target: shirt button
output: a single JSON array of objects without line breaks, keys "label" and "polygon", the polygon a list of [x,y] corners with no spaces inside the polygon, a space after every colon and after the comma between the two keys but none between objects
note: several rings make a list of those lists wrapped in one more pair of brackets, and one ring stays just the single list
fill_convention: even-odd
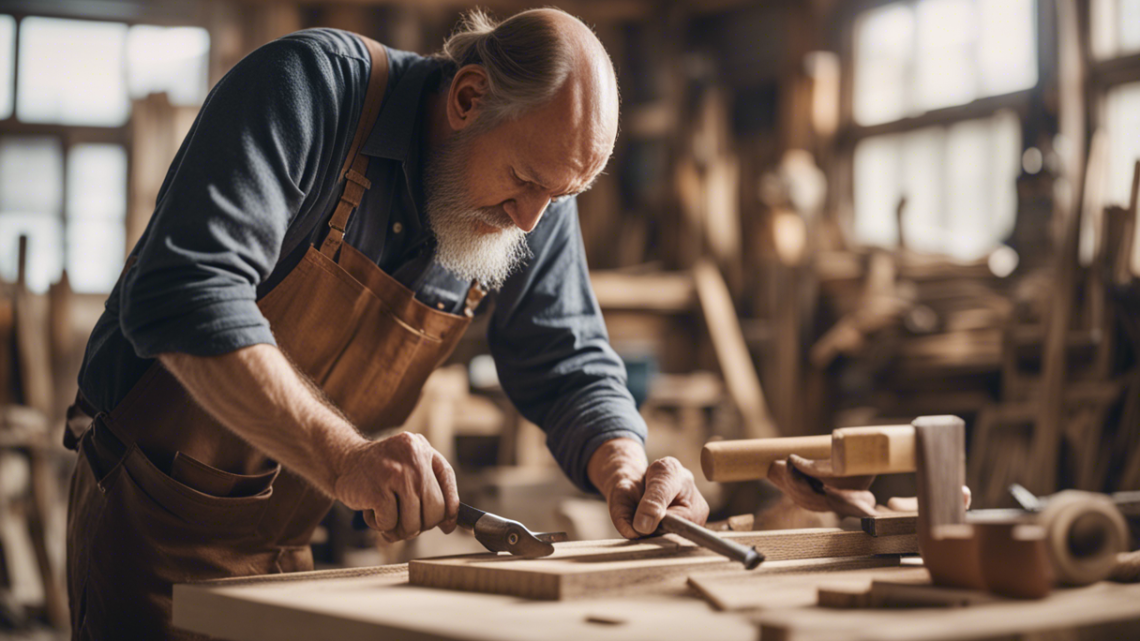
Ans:
[{"label": "shirt button", "polygon": [[395,222],[392,227],[393,232],[397,234],[401,233],[403,229],[403,225],[399,222]]},{"label": "shirt button", "polygon": [[442,310],[445,308],[445,304],[442,302],[438,302],[437,304],[437,308],[440,310]]}]

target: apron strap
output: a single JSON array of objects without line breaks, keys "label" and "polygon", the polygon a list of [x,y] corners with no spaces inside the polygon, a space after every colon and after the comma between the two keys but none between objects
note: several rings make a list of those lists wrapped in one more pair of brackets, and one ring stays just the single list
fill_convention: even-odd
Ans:
[{"label": "apron strap", "polygon": [[373,128],[383,102],[388,80],[388,60],[384,46],[369,38],[357,35],[367,48],[371,59],[370,77],[364,104],[351,145],[340,173],[340,178],[345,181],[344,191],[328,224],[330,229],[320,248],[321,253],[333,259],[342,245],[349,218],[360,203],[365,191],[371,187],[370,181],[365,177],[369,160],[368,156],[359,153],[360,148]]}]

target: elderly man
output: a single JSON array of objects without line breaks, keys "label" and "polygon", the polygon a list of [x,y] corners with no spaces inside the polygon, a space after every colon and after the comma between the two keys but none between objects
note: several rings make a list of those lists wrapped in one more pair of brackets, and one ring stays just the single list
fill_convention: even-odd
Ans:
[{"label": "elderly man", "polygon": [[611,349],[590,287],[573,197],[588,188],[610,157],[618,127],[618,95],[612,63],[590,29],[560,10],[533,10],[498,23],[473,13],[434,58],[391,50],[352,34],[331,30],[302,31],[264,46],[239,63],[215,86],[166,175],[151,223],[135,249],[88,344],[77,403],[70,412],[68,443],[81,453],[72,482],[69,519],[69,586],[75,638],[179,637],[169,624],[172,584],[191,580],[312,569],[308,539],[334,499],[358,511],[388,541],[404,540],[430,528],[455,529],[459,501],[453,468],[420,436],[403,433],[376,441],[361,435],[403,424],[427,375],[452,351],[485,291],[496,292],[489,339],[503,386],[520,411],[543,428],[554,457],[577,486],[603,494],[616,527],[627,538],[653,533],[666,511],[703,523],[709,511],[690,474],[671,457],[648,464],[644,450],[645,428],[623,383],[624,367]]}]

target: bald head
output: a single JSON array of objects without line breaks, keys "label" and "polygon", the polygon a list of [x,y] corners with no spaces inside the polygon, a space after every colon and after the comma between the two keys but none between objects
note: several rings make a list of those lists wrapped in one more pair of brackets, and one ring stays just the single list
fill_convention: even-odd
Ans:
[{"label": "bald head", "polygon": [[488,130],[508,119],[515,119],[548,105],[553,101],[576,101],[574,115],[581,118],[572,122],[560,122],[559,126],[590,126],[594,136],[610,139],[611,146],[617,131],[619,101],[615,73],[609,56],[593,32],[580,20],[561,10],[548,8],[524,11],[498,23],[478,9],[468,13],[458,29],[448,38],[439,56],[453,63],[457,78],[468,66],[476,65],[485,77],[487,86],[479,107],[479,129]]}]

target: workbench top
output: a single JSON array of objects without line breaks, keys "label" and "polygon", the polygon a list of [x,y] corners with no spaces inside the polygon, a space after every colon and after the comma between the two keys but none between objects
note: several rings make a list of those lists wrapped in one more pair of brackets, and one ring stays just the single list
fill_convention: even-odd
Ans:
[{"label": "workbench top", "polygon": [[968,607],[915,610],[829,610],[813,606],[816,586],[856,580],[876,570],[809,572],[747,579],[723,573],[717,575],[731,581],[755,581],[754,587],[773,595],[770,607],[719,612],[688,587],[565,601],[540,601],[504,596],[410,586],[406,564],[234,579],[174,586],[174,625],[232,641],[282,640],[323,638],[424,640],[639,639],[805,640],[943,639],[1018,638],[1019,634],[1078,627],[1093,631],[1093,638],[1140,638],[1140,585],[1101,583],[1084,588],[1060,590],[1041,601],[1002,600]]}]

